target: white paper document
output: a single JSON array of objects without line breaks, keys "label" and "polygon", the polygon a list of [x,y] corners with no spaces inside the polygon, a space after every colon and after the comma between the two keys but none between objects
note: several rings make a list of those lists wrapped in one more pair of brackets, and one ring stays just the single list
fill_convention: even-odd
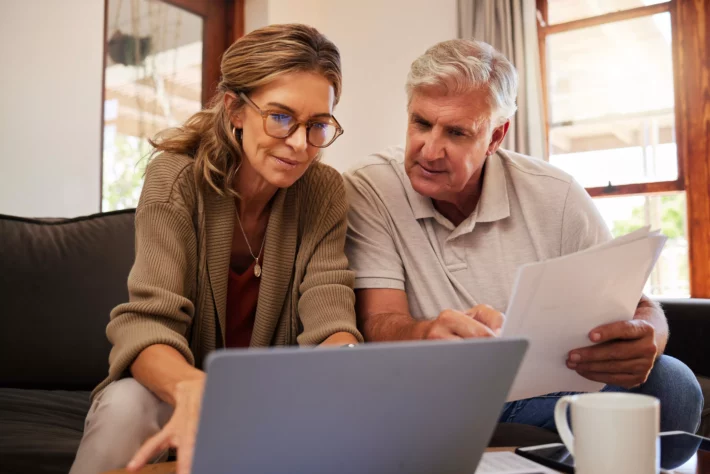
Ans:
[{"label": "white paper document", "polygon": [[595,327],[613,322],[632,319],[646,281],[662,250],[666,237],[646,227],[626,235],[580,252],[541,262],[527,264],[519,268],[506,313],[506,317],[502,333],[504,337],[523,337],[529,340],[529,348],[508,397],[510,401],[563,391],[593,392],[601,389],[603,384],[585,379],[565,365],[570,350],[592,345],[588,333]]},{"label": "white paper document", "polygon": [[474,474],[555,474],[556,471],[551,470],[546,467],[511,452],[485,452]]}]

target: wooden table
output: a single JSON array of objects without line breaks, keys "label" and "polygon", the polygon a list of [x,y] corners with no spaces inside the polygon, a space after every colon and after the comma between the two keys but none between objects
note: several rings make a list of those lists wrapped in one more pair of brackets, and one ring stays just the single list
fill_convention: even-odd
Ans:
[{"label": "wooden table", "polygon": [[[149,465],[140,470],[138,474],[173,474],[176,469],[176,462],[167,462],[165,463],[160,463]],[[489,448],[485,450],[487,452],[514,451],[515,448]],[[126,469],[121,469],[117,470],[113,470],[103,474],[127,474]]]},{"label": "wooden table", "polygon": [[[175,474],[176,462],[168,462],[149,465],[140,470],[138,474]],[[690,472],[696,472],[704,474],[710,473],[710,455],[699,457],[697,469]],[[486,449],[486,452],[502,452],[507,451],[512,452],[516,448],[505,447],[507,448],[490,448]],[[113,470],[103,474],[127,474],[127,470],[122,469],[118,470]],[[689,472],[684,470],[682,471],[673,471],[676,472]]]},{"label": "wooden table", "polygon": [[[170,474],[175,473],[176,467],[176,462],[166,462],[162,463],[151,464],[146,466],[138,472],[141,474]],[[115,470],[109,471],[103,474],[126,474],[129,472],[124,469]]]}]

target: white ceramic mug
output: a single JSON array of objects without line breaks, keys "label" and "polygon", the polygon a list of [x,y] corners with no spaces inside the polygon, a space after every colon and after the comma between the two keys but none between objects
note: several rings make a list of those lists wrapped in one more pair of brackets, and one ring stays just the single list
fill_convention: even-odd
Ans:
[{"label": "white ceramic mug", "polygon": [[[605,393],[601,392],[567,396],[562,397],[557,403],[555,409],[555,421],[558,432],[565,445],[574,458],[576,474],[622,473],[627,474],[657,474],[660,469],[659,431],[660,421],[660,404],[656,398],[644,395],[627,393]],[[574,437],[568,424],[567,412],[569,406],[571,414],[571,422],[574,432]]]}]

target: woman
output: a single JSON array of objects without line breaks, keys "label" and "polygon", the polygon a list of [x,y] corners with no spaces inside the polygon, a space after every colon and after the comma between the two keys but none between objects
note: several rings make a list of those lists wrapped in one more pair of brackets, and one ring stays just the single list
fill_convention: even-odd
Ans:
[{"label": "woman", "polygon": [[344,246],[347,207],[342,180],[337,171],[317,162],[320,149],[329,146],[343,131],[332,114],[341,92],[340,56],[337,47],[312,27],[294,24],[265,27],[242,37],[225,52],[221,65],[222,79],[211,107],[192,116],[183,127],[161,135],[153,144],[158,155],[149,164],[136,217],[136,259],[128,280],[130,301],[115,308],[106,332],[113,345],[108,378],[97,387],[72,473],[95,473],[127,466],[132,471],[176,448],[179,474],[189,472],[205,375],[200,368],[207,354],[215,348],[280,345],[345,345],[363,341],[356,327],[352,273],[347,268]]}]

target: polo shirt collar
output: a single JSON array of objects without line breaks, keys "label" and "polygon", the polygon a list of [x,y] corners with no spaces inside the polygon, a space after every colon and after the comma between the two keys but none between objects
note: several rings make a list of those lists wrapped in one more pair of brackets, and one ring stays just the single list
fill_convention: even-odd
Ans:
[{"label": "polo shirt collar", "polygon": [[501,156],[498,152],[488,157],[484,172],[482,193],[477,208],[477,222],[492,222],[504,219],[510,216],[510,208],[505,171]]},{"label": "polo shirt collar", "polygon": [[[465,231],[471,231],[477,222],[492,222],[506,218],[510,216],[510,207],[505,172],[501,157],[497,152],[487,158],[483,174],[483,186],[478,205],[472,214],[458,226]],[[415,218],[418,219],[443,217],[434,207],[432,199],[424,196],[414,190],[409,179],[405,173],[404,185]]]},{"label": "polo shirt collar", "polygon": [[413,189],[411,182],[402,165],[404,176],[403,182],[408,199],[414,215],[415,219],[433,218],[437,212],[433,205],[433,201],[428,197],[422,195]]}]

